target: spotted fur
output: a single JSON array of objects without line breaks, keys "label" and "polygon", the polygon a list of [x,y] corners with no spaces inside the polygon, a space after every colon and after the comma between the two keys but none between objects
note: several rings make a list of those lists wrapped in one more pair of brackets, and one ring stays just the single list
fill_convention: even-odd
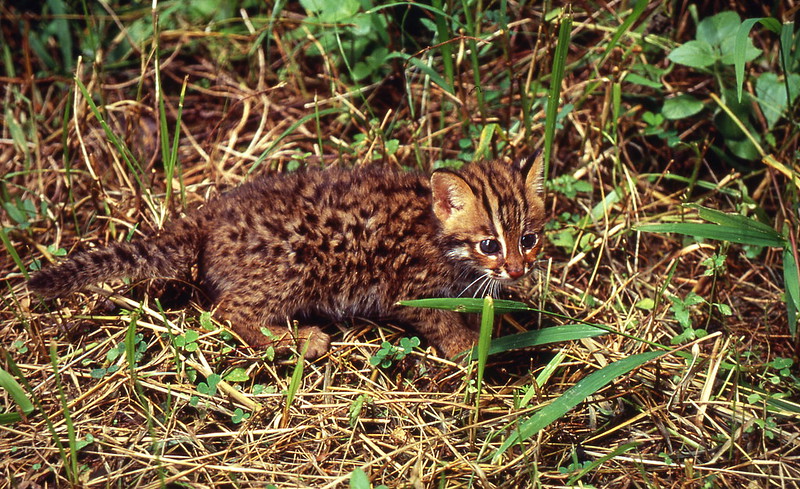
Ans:
[{"label": "spotted fur", "polygon": [[[187,278],[192,267],[197,266],[197,284],[216,307],[216,314],[253,348],[272,344],[282,349],[295,340],[309,341],[306,356],[314,358],[327,352],[330,337],[315,327],[300,327],[298,339],[286,328],[287,319],[319,314],[339,319],[355,316],[397,320],[416,329],[449,357],[474,345],[478,335],[458,313],[398,307],[399,300],[496,292],[500,285],[514,281],[530,272],[541,245],[544,210],[541,194],[541,160],[514,163],[492,162],[470,164],[460,171],[439,170],[429,179],[419,174],[372,166],[351,170],[336,169],[299,171],[291,174],[263,176],[216,199],[182,219],[176,220],[154,237],[72,255],[66,261],[38,272],[29,282],[30,289],[46,297],[61,297],[92,284],[116,278]],[[269,338],[262,333],[262,327],[272,332]]]}]

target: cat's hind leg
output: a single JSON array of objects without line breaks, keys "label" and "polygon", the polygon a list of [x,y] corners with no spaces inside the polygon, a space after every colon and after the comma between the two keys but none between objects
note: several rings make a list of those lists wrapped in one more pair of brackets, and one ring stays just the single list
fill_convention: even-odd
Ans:
[{"label": "cat's hind leg", "polygon": [[396,318],[411,325],[447,358],[456,358],[459,354],[472,348],[478,342],[478,331],[470,325],[467,317],[463,314],[451,311],[430,309],[413,308],[409,307],[397,310]]},{"label": "cat's hind leg", "polygon": [[[298,352],[303,353],[306,359],[316,359],[327,353],[330,347],[330,337],[317,326],[300,326],[295,328],[280,324],[281,320],[277,317],[252,308],[252,304],[235,297],[223,297],[218,302],[218,306],[214,314],[217,318],[228,322],[232,331],[254,349],[264,349],[270,346],[274,347],[279,356],[287,354],[293,349]],[[288,323],[288,314],[284,320]]]}]

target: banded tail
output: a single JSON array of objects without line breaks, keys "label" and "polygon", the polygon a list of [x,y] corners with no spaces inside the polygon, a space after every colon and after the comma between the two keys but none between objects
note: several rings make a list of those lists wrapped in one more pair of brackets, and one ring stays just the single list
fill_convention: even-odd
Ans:
[{"label": "banded tail", "polygon": [[107,247],[85,252],[76,253],[60,263],[44,268],[32,276],[27,285],[34,292],[48,298],[62,297],[91,285],[112,279],[127,277],[133,280],[149,278],[181,278],[187,273],[192,264],[196,262],[201,241],[197,235],[197,227],[190,221],[183,219],[178,221],[164,233],[153,238],[113,244]]}]

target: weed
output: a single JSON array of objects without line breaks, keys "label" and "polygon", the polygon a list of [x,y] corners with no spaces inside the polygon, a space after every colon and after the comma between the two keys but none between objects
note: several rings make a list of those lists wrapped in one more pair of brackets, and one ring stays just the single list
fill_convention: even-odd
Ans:
[{"label": "weed", "polygon": [[419,338],[415,336],[410,338],[401,338],[399,346],[395,346],[387,341],[383,342],[379,351],[369,359],[370,364],[374,366],[379,366],[383,368],[387,368],[402,360],[416,348],[421,344]]}]

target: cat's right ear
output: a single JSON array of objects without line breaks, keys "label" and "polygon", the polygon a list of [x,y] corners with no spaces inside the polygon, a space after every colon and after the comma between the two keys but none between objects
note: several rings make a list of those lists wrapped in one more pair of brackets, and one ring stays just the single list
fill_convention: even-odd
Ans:
[{"label": "cat's right ear", "polygon": [[532,190],[536,193],[539,194],[543,193],[543,176],[544,164],[543,153],[540,149],[532,155],[517,161],[518,166],[525,176],[525,185],[527,189]]},{"label": "cat's right ear", "polygon": [[446,223],[454,219],[458,220],[474,212],[475,201],[475,197],[470,187],[459,175],[447,170],[438,170],[433,173],[431,177],[431,188],[433,200],[433,209],[436,216],[441,222]]}]

